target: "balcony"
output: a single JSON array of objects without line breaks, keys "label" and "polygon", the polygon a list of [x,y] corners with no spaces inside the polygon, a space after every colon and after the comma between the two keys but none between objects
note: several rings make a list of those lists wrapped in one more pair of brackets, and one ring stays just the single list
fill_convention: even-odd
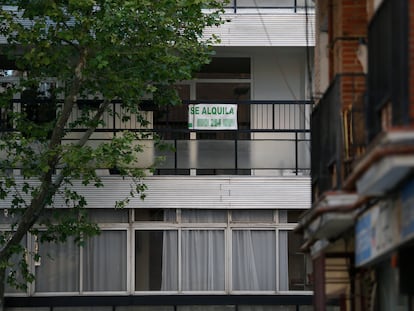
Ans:
[{"label": "balcony", "polygon": [[414,166],[413,156],[414,129],[410,118],[409,83],[408,72],[409,68],[408,25],[409,20],[407,2],[402,2],[387,0],[381,4],[369,26],[368,39],[368,45],[369,72],[367,78],[367,105],[365,113],[368,138],[366,151],[360,159],[355,164],[352,172],[345,183],[347,188],[356,187],[359,194],[365,196],[381,196],[393,191],[398,184],[411,173]]},{"label": "balcony", "polygon": [[306,243],[303,248],[310,248],[317,252],[321,244],[325,246],[329,243],[318,243],[313,246],[316,241],[327,241],[334,240],[342,233],[352,227],[357,208],[363,202],[355,192],[344,190],[344,181],[351,172],[355,162],[361,155],[365,149],[365,125],[363,117],[365,74],[343,74],[336,76],[322,98],[312,112],[311,123],[312,146],[311,151],[312,193],[312,207],[302,218],[296,230],[305,234]]},{"label": "balcony", "polygon": [[248,47],[252,46],[261,47],[303,47],[314,46],[314,3],[310,0],[231,0],[225,7],[225,13],[223,17],[226,21],[222,26],[206,28],[204,32],[207,38],[215,33],[222,41],[217,46],[223,46]]},{"label": "balcony", "polygon": [[347,183],[355,182],[358,193],[363,196],[382,196],[392,191],[411,173],[414,166],[414,128],[392,128],[378,136],[376,141],[371,144],[370,148],[356,166],[352,173],[349,177]]},{"label": "balcony", "polygon": [[314,4],[312,1],[304,0],[281,0],[277,1],[267,0],[232,0],[225,6],[226,12],[237,13],[253,13],[286,12],[295,12],[293,13],[301,12],[305,12],[305,10],[314,10]]},{"label": "balcony", "polygon": [[[89,142],[91,146],[97,145],[126,130],[137,132],[147,135],[139,143],[143,145],[144,151],[140,160],[141,167],[149,167],[158,156],[165,158],[155,169],[155,175],[227,175],[308,176],[310,172],[310,130],[308,121],[312,103],[305,101],[247,101],[231,102],[238,105],[238,128],[234,130],[188,130],[188,105],[199,103],[194,101],[185,101],[181,106],[158,109],[150,102],[142,102],[140,117],[147,121],[148,125],[142,126],[138,121],[138,116],[133,116],[128,120],[123,120],[119,116],[125,114],[119,102],[113,102],[110,109],[103,115],[103,124],[99,126]],[[47,104],[38,100],[25,102],[22,106],[21,100],[15,99],[13,105],[14,112],[31,108],[33,120],[38,113],[43,115],[41,108]],[[98,101],[79,101],[68,123],[73,123],[80,117],[85,106],[93,107]],[[69,129],[64,143],[69,143],[79,138],[84,129],[77,127]],[[168,149],[161,151],[156,148],[153,138],[155,134],[168,144]],[[1,123],[3,131],[12,131],[13,127],[7,119],[7,113],[3,113]],[[203,103],[229,103],[224,101],[203,101]],[[53,119],[55,111],[49,111]]]},{"label": "balcony", "polygon": [[382,4],[371,21],[368,32],[368,60],[369,71],[367,79],[368,101],[366,114],[367,118],[368,138],[371,143],[377,135],[391,126],[403,126],[409,124],[408,73],[409,68],[408,53],[408,5],[406,1],[399,1],[385,0]]},{"label": "balcony", "polygon": [[363,91],[365,83],[365,76],[362,74],[343,74],[337,76],[315,108],[312,114],[311,123],[312,146],[311,163],[313,191],[313,198],[315,202],[325,191],[340,190],[344,179],[350,174],[354,161],[358,158],[365,148],[365,124],[362,115],[364,100]]}]

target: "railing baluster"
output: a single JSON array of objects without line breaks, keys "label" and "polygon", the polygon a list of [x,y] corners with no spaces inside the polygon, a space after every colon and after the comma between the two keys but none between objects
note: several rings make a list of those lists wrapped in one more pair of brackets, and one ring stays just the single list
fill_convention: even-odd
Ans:
[{"label": "railing baluster", "polygon": [[295,135],[295,175],[298,175],[298,133],[296,130]]}]

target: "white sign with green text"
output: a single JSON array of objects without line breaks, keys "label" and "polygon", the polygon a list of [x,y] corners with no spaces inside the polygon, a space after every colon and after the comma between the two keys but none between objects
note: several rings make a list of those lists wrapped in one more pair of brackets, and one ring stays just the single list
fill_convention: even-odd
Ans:
[{"label": "white sign with green text", "polygon": [[237,104],[189,104],[189,129],[202,130],[233,130],[237,129]]}]

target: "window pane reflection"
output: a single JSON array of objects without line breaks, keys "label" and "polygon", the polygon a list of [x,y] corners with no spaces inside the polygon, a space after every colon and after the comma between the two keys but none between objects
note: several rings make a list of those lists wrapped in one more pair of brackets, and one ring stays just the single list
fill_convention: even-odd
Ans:
[{"label": "window pane reflection", "polygon": [[135,291],[172,291],[178,289],[178,273],[177,269],[178,265],[178,246],[177,231],[169,230],[162,230],[146,231],[136,231],[135,236]]}]

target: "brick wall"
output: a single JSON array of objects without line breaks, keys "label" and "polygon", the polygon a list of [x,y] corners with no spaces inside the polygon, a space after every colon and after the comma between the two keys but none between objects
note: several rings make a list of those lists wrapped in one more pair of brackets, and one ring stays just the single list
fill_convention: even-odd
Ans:
[{"label": "brick wall", "polygon": [[315,16],[315,25],[316,29],[315,36],[315,43],[314,64],[315,68],[314,75],[314,93],[313,95],[316,102],[320,99],[323,93],[329,85],[328,76],[329,69],[328,58],[328,51],[327,28],[327,21],[328,15],[327,8],[328,0],[317,0],[315,3],[317,8]]},{"label": "brick wall", "polygon": [[333,50],[333,62],[334,66],[333,75],[340,73],[362,73],[363,69],[357,57],[358,46],[360,38],[365,38],[367,33],[367,15],[366,2],[362,0],[334,0],[332,6],[333,4],[332,33],[332,38],[331,47]]},{"label": "brick wall", "polygon": [[[340,74],[363,74],[363,68],[358,58],[358,47],[362,39],[366,38],[367,30],[367,5],[366,1],[360,0],[332,0],[332,40],[331,44],[333,61],[333,76]],[[344,110],[348,109],[355,101],[355,100],[365,89],[365,81],[363,77],[355,77],[347,76],[341,80],[342,108]]]}]

